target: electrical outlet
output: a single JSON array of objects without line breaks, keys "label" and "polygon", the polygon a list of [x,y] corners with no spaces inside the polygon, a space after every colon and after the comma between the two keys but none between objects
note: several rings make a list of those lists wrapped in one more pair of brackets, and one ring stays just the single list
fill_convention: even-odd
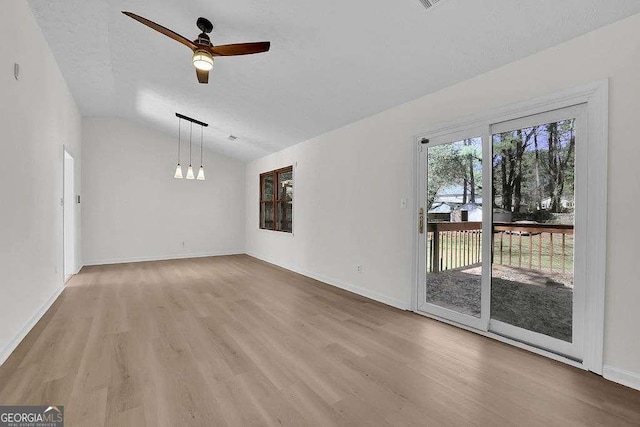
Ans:
[{"label": "electrical outlet", "polygon": [[362,265],[358,265],[357,264],[356,269],[358,273],[362,273],[363,272],[363,268]]}]

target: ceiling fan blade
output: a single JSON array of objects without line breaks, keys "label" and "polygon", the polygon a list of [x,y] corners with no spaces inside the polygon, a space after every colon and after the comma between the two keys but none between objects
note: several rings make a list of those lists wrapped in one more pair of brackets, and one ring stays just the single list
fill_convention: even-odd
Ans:
[{"label": "ceiling fan blade", "polygon": [[196,67],[196,72],[199,83],[203,84],[207,84],[208,82],[209,75],[209,71],[197,69]]},{"label": "ceiling fan blade", "polygon": [[209,49],[213,56],[231,56],[252,54],[264,52],[269,51],[270,47],[270,42],[256,42],[254,43],[247,43],[233,44],[217,46],[213,46]]},{"label": "ceiling fan blade", "polygon": [[193,50],[195,50],[197,47],[193,42],[169,29],[162,26],[154,22],[130,12],[122,11],[122,13],[143,24],[165,35],[178,42],[183,44]]}]

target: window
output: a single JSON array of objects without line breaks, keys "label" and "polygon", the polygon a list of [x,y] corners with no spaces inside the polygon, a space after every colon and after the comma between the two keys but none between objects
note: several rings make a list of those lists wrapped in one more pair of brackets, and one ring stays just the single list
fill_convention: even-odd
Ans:
[{"label": "window", "polygon": [[292,233],[293,173],[293,166],[288,167],[264,173],[260,175],[260,217],[259,228],[264,229],[286,232]]}]

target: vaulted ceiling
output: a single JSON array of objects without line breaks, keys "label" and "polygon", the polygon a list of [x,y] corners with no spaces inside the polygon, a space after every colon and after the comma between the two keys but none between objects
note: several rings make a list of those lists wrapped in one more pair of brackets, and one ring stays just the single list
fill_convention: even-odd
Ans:
[{"label": "vaulted ceiling", "polygon": [[[212,124],[205,134],[208,148],[242,160],[250,160],[281,149],[529,55],[640,11],[640,0],[443,0],[427,11],[418,0],[215,0],[28,0],[84,116],[127,117],[173,135],[177,127],[176,110]],[[205,16],[214,23],[213,44],[271,40],[271,51],[265,54],[216,59],[209,86],[197,83],[190,50],[119,13],[128,9],[194,40],[199,32],[195,25],[196,17]],[[230,133],[239,137],[234,141],[227,140]]]}]

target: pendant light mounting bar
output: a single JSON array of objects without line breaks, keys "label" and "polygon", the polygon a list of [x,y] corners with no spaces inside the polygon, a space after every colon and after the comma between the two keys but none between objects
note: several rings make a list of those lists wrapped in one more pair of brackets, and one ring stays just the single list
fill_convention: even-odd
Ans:
[{"label": "pendant light mounting bar", "polygon": [[208,127],[209,126],[208,124],[195,119],[181,114],[176,112],[175,114],[178,118],[183,119],[196,124],[204,127]]}]

